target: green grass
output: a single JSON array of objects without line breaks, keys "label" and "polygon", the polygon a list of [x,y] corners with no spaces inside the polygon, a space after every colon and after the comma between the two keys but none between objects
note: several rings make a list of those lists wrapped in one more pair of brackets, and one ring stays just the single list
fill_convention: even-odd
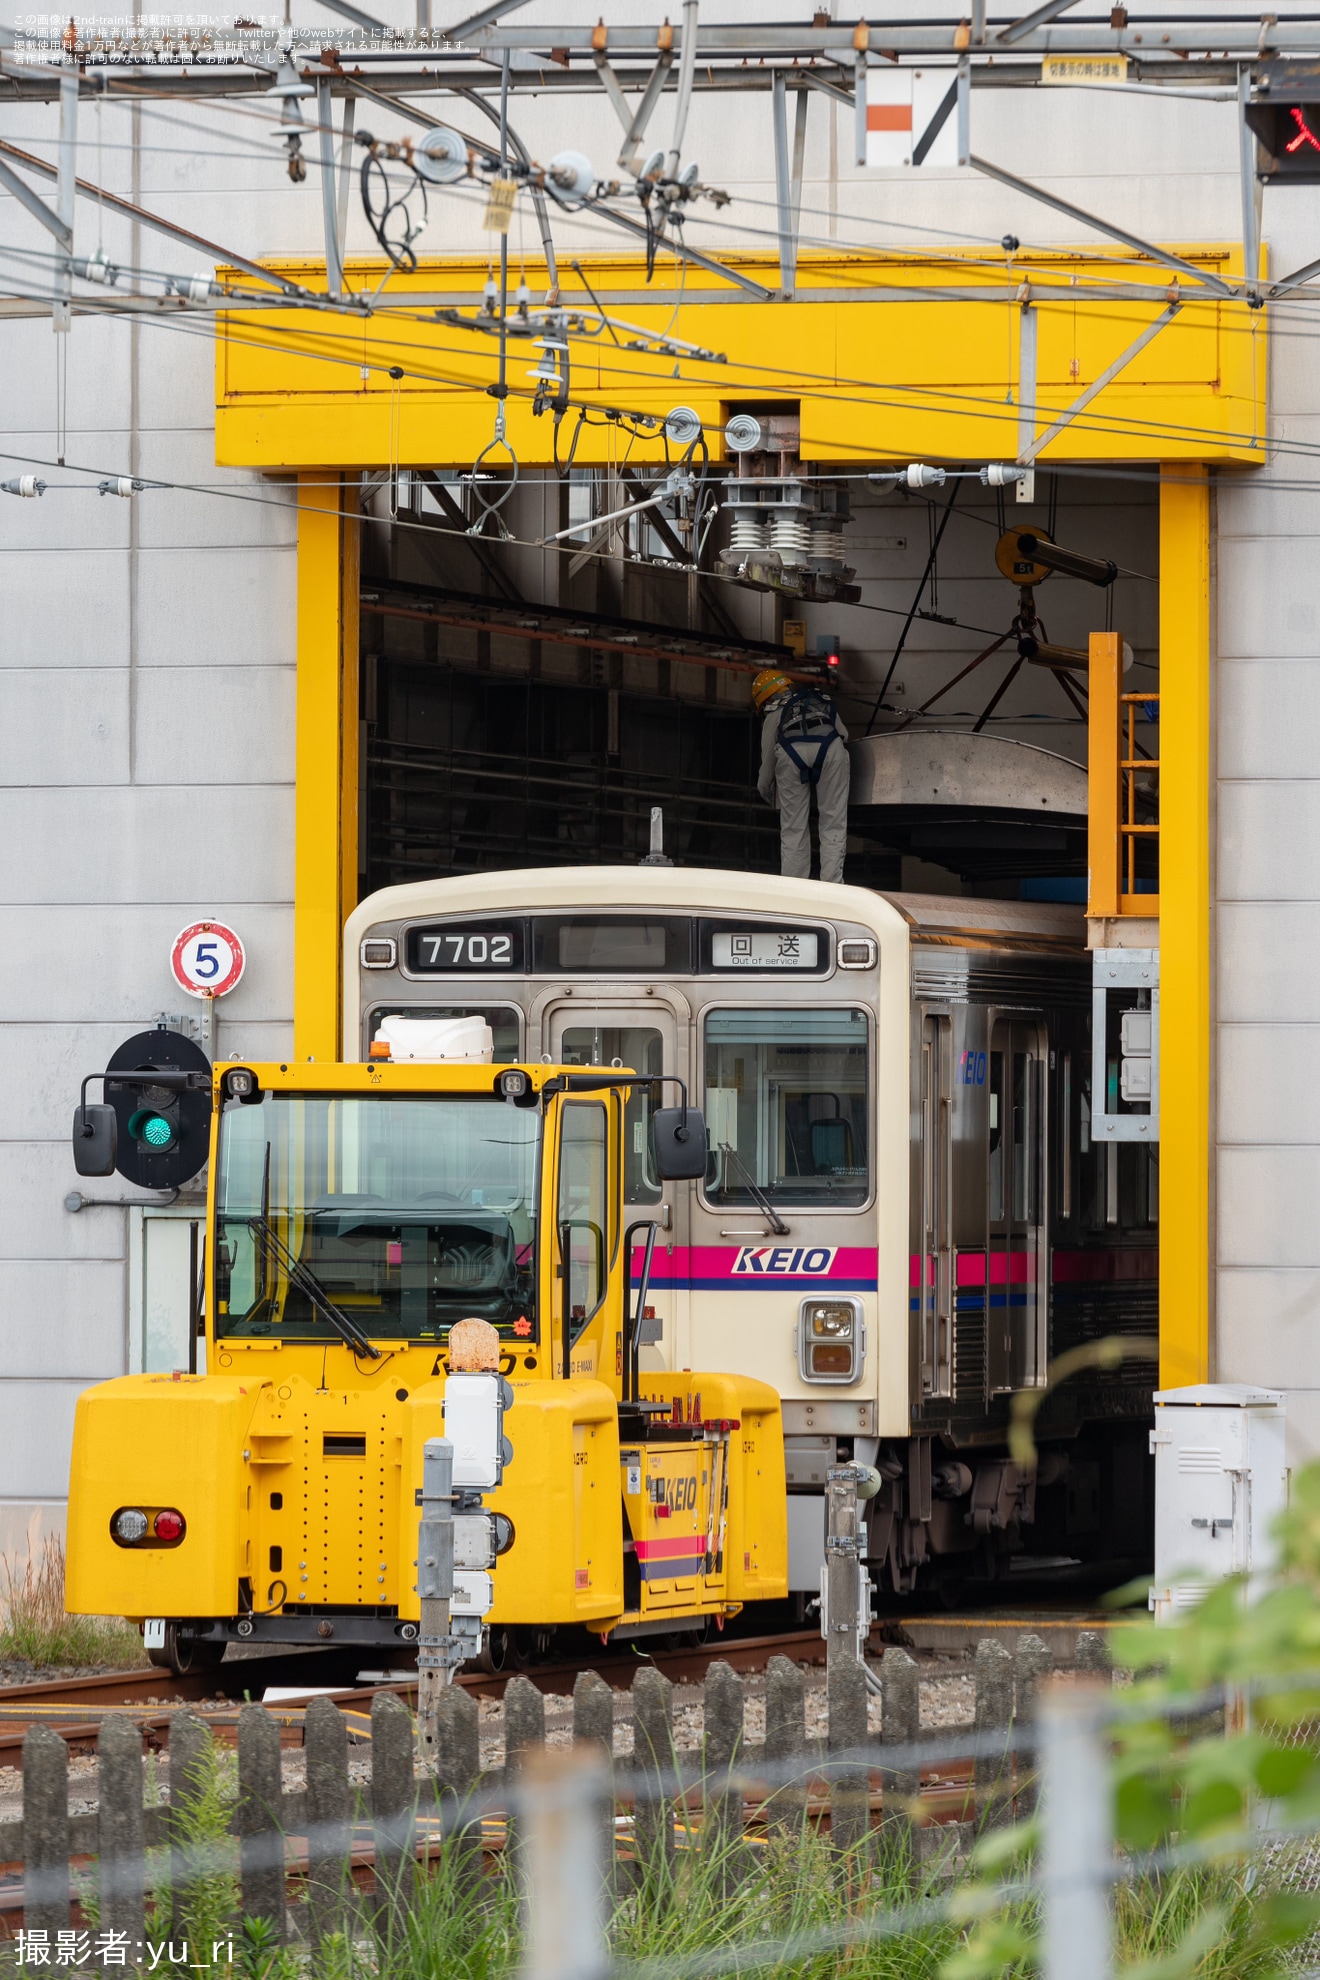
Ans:
[{"label": "green grass", "polygon": [[43,1543],[40,1556],[0,1557],[0,1659],[26,1662],[37,1669],[92,1666],[137,1667],[146,1662],[138,1629],[117,1618],[67,1615],[64,1605],[65,1561],[62,1540],[50,1535]]},{"label": "green grass", "polygon": [[[681,1832],[673,1861],[619,1862],[607,1908],[612,1959],[619,1968],[700,1977],[737,1973],[761,1980],[1038,1980],[1036,1900],[1002,1903],[987,1867],[948,1859],[918,1864],[891,1832],[876,1831],[849,1857],[839,1857],[827,1837],[804,1821],[758,1841],[703,1842],[699,1829]],[[227,1825],[236,1787],[235,1755],[211,1747],[192,1781],[178,1840],[208,1853],[176,1912],[164,1887],[170,1851],[151,1851],[155,1902],[148,1909],[148,1937],[156,1942],[183,1935],[190,1945],[187,1966],[156,1965],[163,1980],[210,1974],[213,1980],[515,1980],[523,1970],[523,1911],[511,1858],[477,1875],[471,1851],[451,1840],[418,1875],[416,1905],[397,1922],[346,1884],[343,1929],[315,1951],[304,1945],[279,1946],[267,1921],[243,1919],[233,1931],[234,1962],[208,1963],[211,1943],[227,1940],[238,1901],[237,1850]],[[1114,1902],[1115,1980],[1281,1980],[1298,1969],[1263,1927],[1263,1891],[1237,1862],[1196,1871],[1182,1870],[1118,1885]],[[991,1846],[999,1875],[1013,1882],[1030,1866],[1005,1848],[1001,1831]],[[83,1912],[96,1924],[95,1871],[81,1886]],[[924,1905],[939,1915],[898,1925],[898,1914]]]}]

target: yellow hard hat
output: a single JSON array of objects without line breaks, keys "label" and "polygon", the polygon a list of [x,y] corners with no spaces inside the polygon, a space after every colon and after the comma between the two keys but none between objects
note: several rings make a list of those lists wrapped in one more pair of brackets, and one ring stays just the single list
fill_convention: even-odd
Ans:
[{"label": "yellow hard hat", "polygon": [[791,688],[792,683],[784,673],[774,669],[761,671],[754,679],[752,685],[753,699],[758,709],[774,696]]}]

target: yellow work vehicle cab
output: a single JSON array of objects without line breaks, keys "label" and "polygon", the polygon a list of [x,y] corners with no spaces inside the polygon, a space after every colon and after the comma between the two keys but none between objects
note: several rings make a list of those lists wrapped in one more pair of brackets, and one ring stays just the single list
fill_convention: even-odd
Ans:
[{"label": "yellow work vehicle cab", "polygon": [[[122,1614],[141,1622],[153,1658],[180,1671],[219,1661],[229,1641],[402,1649],[418,1641],[417,1508],[426,1440],[443,1436],[448,1334],[456,1321],[479,1318],[497,1330],[512,1456],[491,1502],[504,1550],[489,1573],[456,1567],[454,1610],[474,1618],[471,1631],[524,1632],[544,1650],[556,1629],[626,1636],[719,1624],[748,1601],[783,1597],[787,1581],[784,1457],[778,1393],[749,1376],[639,1370],[638,1342],[655,1225],[623,1227],[623,1118],[634,1073],[553,1066],[371,1062],[218,1064],[211,1072],[208,1201],[202,1299],[204,1370],[126,1376],[86,1390],[77,1404],[70,1490],[67,1603],[74,1613]],[[706,1166],[705,1123],[683,1100],[655,1111],[656,1159],[664,1174],[693,1177]],[[141,1139],[154,1097],[167,1114],[171,1086],[151,1087],[149,1070],[106,1075],[106,1096]],[[74,1138],[84,1174],[115,1166],[114,1108],[87,1105],[85,1086]],[[158,1073],[176,1089],[202,1075]]]}]

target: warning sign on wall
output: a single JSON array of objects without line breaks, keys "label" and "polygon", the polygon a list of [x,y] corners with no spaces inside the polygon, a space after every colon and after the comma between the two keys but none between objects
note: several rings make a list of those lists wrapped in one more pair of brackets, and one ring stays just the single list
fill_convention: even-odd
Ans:
[{"label": "warning sign on wall", "polygon": [[956,71],[950,68],[917,69],[886,66],[867,70],[867,166],[889,168],[917,164],[932,167],[957,166]]}]

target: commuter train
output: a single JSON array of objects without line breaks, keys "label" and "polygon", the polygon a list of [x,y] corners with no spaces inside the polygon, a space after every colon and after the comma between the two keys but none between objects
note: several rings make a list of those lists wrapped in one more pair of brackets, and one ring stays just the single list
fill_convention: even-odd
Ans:
[{"label": "commuter train", "polygon": [[[767,1381],[782,1399],[791,1587],[802,1601],[820,1588],[827,1466],[850,1458],[877,1466],[885,1483],[867,1513],[867,1561],[878,1589],[902,1595],[926,1586],[951,1599],[969,1580],[1101,1562],[1138,1569],[1149,1557],[1152,1510],[1147,1440],[1157,1334],[1157,1148],[1091,1143],[1091,969],[1078,908],[909,894],[651,864],[480,874],[388,888],[363,901],[345,926],[343,1059],[366,1059],[391,1016],[480,1017],[492,1030],[495,1060],[618,1068],[679,1079],[705,1114],[710,1161],[700,1181],[665,1183],[655,1169],[651,1126],[660,1088],[634,1086],[625,1109],[622,1182],[627,1223],[657,1228],[640,1357],[643,1374],[685,1378],[720,1369]],[[1015,1467],[1005,1442],[1011,1396],[1047,1384],[1049,1367],[1068,1349],[1117,1334],[1130,1348],[1118,1369],[1077,1374],[1041,1400],[1036,1470]]]}]

